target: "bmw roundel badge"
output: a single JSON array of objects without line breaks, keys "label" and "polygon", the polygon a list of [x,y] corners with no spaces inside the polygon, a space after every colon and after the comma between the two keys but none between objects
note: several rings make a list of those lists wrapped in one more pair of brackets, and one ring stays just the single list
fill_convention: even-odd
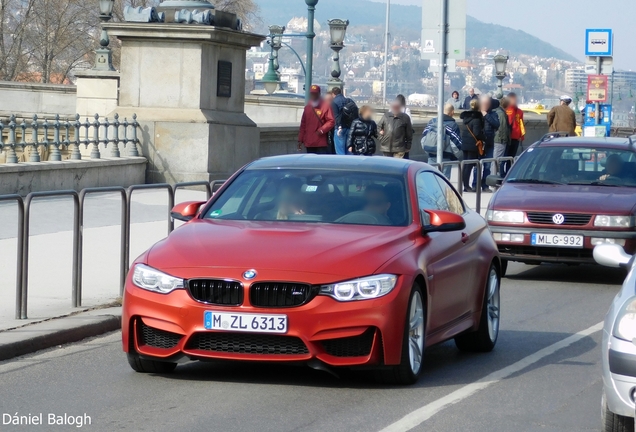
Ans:
[{"label": "bmw roundel badge", "polygon": [[243,275],[244,279],[249,280],[251,280],[255,278],[257,274],[258,273],[254,270],[248,270],[243,273]]}]

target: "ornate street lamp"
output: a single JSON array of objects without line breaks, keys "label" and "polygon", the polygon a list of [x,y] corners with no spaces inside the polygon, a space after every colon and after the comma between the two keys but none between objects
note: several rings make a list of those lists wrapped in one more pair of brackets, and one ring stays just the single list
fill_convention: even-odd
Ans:
[{"label": "ornate street lamp", "polygon": [[504,97],[503,90],[503,80],[507,77],[506,69],[509,57],[504,55],[499,54],[499,55],[494,56],[495,70],[496,74],[495,75],[498,81],[498,87],[497,94],[495,95],[498,100]]},{"label": "ornate street lamp", "polygon": [[[97,70],[113,71],[115,70],[112,64],[112,51],[108,48],[109,42],[109,37],[107,31],[102,27],[100,38],[100,42],[101,48],[96,49],[96,61],[94,69]],[[102,23],[106,23],[112,19],[114,3],[115,0],[99,0],[100,17],[99,17]]]},{"label": "ornate street lamp", "polygon": [[338,87],[342,89],[344,85],[343,81],[340,79],[341,73],[339,52],[344,48],[344,40],[346,35],[346,31],[349,24],[349,20],[333,19],[328,21],[331,43],[331,48],[334,52],[332,68],[331,74],[332,78],[328,81],[328,88],[331,89]]},{"label": "ornate street lamp", "polygon": [[283,26],[273,25],[269,27],[269,35],[270,39],[268,43],[270,44],[272,52],[274,59],[274,68],[277,72],[279,69],[278,53],[282,46],[282,40],[283,34],[286,28]]}]

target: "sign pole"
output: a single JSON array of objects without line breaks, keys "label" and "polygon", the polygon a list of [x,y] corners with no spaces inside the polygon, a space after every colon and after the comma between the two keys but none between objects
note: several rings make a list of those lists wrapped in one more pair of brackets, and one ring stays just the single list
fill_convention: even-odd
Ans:
[{"label": "sign pole", "polygon": [[[595,121],[596,125],[600,125],[601,123],[600,108],[600,103],[597,101],[595,104],[595,114],[596,112]],[[596,59],[596,71],[597,75],[601,75],[602,71],[602,59],[599,55]]]},{"label": "sign pole", "polygon": [[444,119],[444,82],[447,59],[447,39],[448,25],[447,4],[447,0],[441,0],[440,39],[439,68],[438,99],[438,109],[437,132],[437,163],[440,164],[443,162],[443,151],[445,139]]}]

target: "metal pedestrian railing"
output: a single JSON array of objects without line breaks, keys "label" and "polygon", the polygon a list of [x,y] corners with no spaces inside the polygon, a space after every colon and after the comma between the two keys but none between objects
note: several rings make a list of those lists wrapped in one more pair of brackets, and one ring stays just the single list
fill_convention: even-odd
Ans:
[{"label": "metal pedestrian railing", "polygon": [[42,121],[36,114],[30,119],[25,118],[19,119],[13,114],[8,118],[0,118],[0,151],[6,152],[6,163],[18,163],[19,159],[16,150],[21,151],[28,162],[41,162],[40,150],[49,151],[48,161],[62,161],[62,150],[66,149],[70,151],[70,160],[81,160],[82,156],[80,150],[82,145],[86,149],[91,146],[90,159],[101,159],[100,144],[106,149],[110,146],[109,157],[121,157],[120,144],[127,149],[127,156],[135,157],[139,155],[137,145],[139,144],[137,115],[135,113],[130,122],[126,117],[122,122],[116,113],[112,121],[107,118],[101,119],[99,115],[95,114],[92,120],[86,118],[83,122],[78,113],[74,118],[63,119],[58,115],[51,121],[45,117]]},{"label": "metal pedestrian railing", "polygon": [[463,171],[465,166],[471,166],[474,168],[475,184],[479,186],[476,189],[476,200],[475,211],[479,213],[481,212],[482,192],[481,186],[483,177],[484,165],[494,163],[496,167],[496,170],[491,170],[492,175],[493,174],[499,173],[501,164],[509,162],[511,166],[515,163],[516,159],[515,157],[503,157],[499,158],[489,158],[459,161],[442,162],[441,164],[434,163],[430,165],[443,172],[446,167],[458,167],[458,174],[456,188],[459,194],[463,196],[464,191],[463,182],[464,178]]},{"label": "metal pedestrian railing", "polygon": [[87,188],[78,193],[72,190],[41,192],[33,192],[23,198],[19,195],[0,195],[0,202],[16,202],[18,211],[17,252],[15,319],[28,319],[28,313],[30,224],[31,211],[33,202],[41,198],[62,197],[69,197],[73,199],[74,214],[73,219],[73,231],[71,299],[72,307],[82,307],[83,252],[84,218],[86,197],[95,194],[107,194],[118,193],[121,198],[121,223],[120,270],[120,294],[122,294],[130,263],[131,211],[134,192],[142,190],[165,190],[168,198],[167,235],[174,231],[174,222],[169,213],[174,206],[176,193],[180,189],[200,187],[205,188],[207,200],[225,183],[224,179],[211,182],[205,181],[180,183],[174,185],[166,184],[135,185],[128,188],[116,187]]}]

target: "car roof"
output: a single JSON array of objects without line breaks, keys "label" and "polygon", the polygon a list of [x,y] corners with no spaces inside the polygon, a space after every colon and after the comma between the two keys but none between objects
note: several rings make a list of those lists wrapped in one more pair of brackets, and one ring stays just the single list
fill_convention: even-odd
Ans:
[{"label": "car roof", "polygon": [[246,170],[271,169],[311,169],[342,170],[358,172],[367,172],[383,174],[400,175],[404,175],[411,165],[418,162],[396,158],[382,157],[345,156],[327,155],[300,154],[288,155],[269,157],[258,160],[247,166]]},{"label": "car roof", "polygon": [[615,149],[636,151],[631,139],[630,138],[610,137],[593,138],[587,137],[559,137],[555,138],[548,138],[535,144],[540,147],[589,147]]}]

